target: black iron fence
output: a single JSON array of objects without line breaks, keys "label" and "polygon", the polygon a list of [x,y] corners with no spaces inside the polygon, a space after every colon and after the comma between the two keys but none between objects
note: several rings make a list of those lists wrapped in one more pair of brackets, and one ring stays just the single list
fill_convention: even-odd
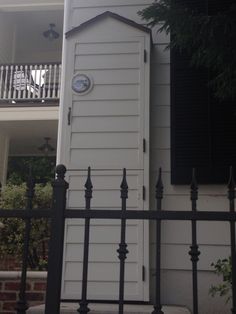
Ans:
[{"label": "black iron fence", "polygon": [[25,314],[28,307],[26,294],[27,255],[28,257],[31,222],[32,219],[43,218],[51,218],[51,235],[49,249],[47,289],[46,297],[45,314],[60,314],[61,290],[61,279],[63,254],[64,226],[66,218],[81,218],[85,220],[83,267],[82,282],[82,292],[78,310],[79,314],[85,314],[89,312],[89,301],[87,297],[87,281],[88,275],[90,219],[117,219],[121,221],[121,230],[120,243],[117,251],[120,262],[119,295],[117,313],[123,314],[125,301],[124,297],[125,277],[125,260],[128,253],[128,249],[126,241],[126,221],[134,219],[137,220],[154,220],[156,223],[156,290],[154,308],[151,314],[163,314],[161,300],[161,287],[160,283],[161,273],[161,222],[164,220],[181,221],[191,221],[192,227],[192,241],[189,253],[192,264],[192,282],[193,304],[193,314],[198,314],[198,284],[197,267],[200,253],[197,241],[197,230],[196,226],[198,221],[224,221],[229,222],[231,243],[232,273],[232,313],[236,313],[236,261],[235,238],[235,223],[236,219],[235,206],[235,185],[232,168],[230,171],[230,177],[228,188],[229,211],[197,211],[198,187],[194,170],[193,172],[190,195],[192,211],[170,211],[162,210],[163,186],[160,169],[159,176],[156,186],[156,210],[145,211],[135,210],[127,210],[126,206],[126,202],[128,198],[128,186],[126,178],[126,169],[123,170],[123,177],[121,185],[121,210],[93,210],[90,206],[93,189],[91,178],[91,171],[89,167],[87,179],[85,186],[85,210],[72,210],[66,209],[66,192],[68,188],[68,183],[64,180],[66,169],[62,164],[56,167],[56,178],[53,184],[53,204],[51,209],[32,210],[32,201],[34,194],[34,185],[33,180],[29,180],[27,187],[27,197],[28,201],[26,210],[8,210],[0,209],[0,217],[9,218],[17,218],[25,220],[25,240],[23,252],[21,284],[16,310],[16,314]]}]

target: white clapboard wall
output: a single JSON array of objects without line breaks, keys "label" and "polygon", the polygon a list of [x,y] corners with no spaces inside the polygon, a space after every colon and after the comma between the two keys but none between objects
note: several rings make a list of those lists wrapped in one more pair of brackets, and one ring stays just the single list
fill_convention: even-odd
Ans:
[{"label": "white clapboard wall", "polygon": [[[89,165],[92,169],[93,197],[91,205],[93,209],[121,209],[120,186],[122,178],[122,169],[127,167],[127,179],[129,187],[128,209],[149,209],[149,196],[147,192],[143,198],[143,186],[148,192],[149,188],[149,88],[150,54],[150,34],[146,29],[117,16],[106,13],[98,18],[68,33],[64,46],[65,53],[63,87],[64,93],[61,104],[61,116],[59,129],[59,162],[64,163],[68,169],[67,178],[69,185],[67,207],[73,209],[84,208],[84,184],[86,180],[86,170]],[[113,220],[91,220],[91,226],[89,260],[88,295],[89,299],[117,299],[119,288],[119,262],[117,250],[120,239],[120,222]],[[126,260],[125,287],[125,300],[149,300],[149,230],[147,222],[139,221],[128,221],[126,235],[129,253]],[[65,237],[62,291],[62,298],[80,298],[81,290],[84,225],[83,220],[71,220],[66,222]],[[72,91],[71,86],[72,77],[77,74],[85,74],[92,78],[94,84],[92,90],[86,94],[80,95]],[[145,151],[143,146],[145,140]]]}]

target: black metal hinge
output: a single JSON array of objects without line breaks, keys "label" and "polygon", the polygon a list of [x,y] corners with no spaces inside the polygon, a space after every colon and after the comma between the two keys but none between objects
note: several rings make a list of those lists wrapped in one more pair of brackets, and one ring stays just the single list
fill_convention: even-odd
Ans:
[{"label": "black metal hinge", "polygon": [[142,199],[145,200],[146,198],[146,190],[145,186],[143,186],[142,193]]},{"label": "black metal hinge", "polygon": [[68,117],[68,125],[72,124],[71,123],[71,107],[69,107],[68,112],[67,119]]},{"label": "black metal hinge", "polygon": [[146,139],[143,139],[143,152],[146,152]]},{"label": "black metal hinge", "polygon": [[145,267],[143,264],[142,269],[142,280],[144,283],[145,280],[145,276],[146,278],[145,274],[146,276]]},{"label": "black metal hinge", "polygon": [[147,61],[147,51],[148,50],[144,49],[144,63],[148,62]]}]

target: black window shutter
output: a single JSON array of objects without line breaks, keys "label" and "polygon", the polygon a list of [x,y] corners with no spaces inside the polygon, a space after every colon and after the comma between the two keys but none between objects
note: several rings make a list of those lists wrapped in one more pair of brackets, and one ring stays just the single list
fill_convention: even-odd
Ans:
[{"label": "black window shutter", "polygon": [[[197,178],[199,183],[223,183],[227,182],[230,165],[236,166],[236,105],[232,102],[221,102],[216,99],[208,87],[208,80],[209,74],[207,70],[203,68],[197,69],[189,66],[189,58],[186,54],[171,50],[171,55],[171,180],[172,184],[189,184],[191,180],[192,167],[196,168],[197,172]],[[188,5],[198,5],[198,9],[202,10],[206,8],[212,14],[224,8],[221,1],[206,0],[198,1],[191,0]],[[231,1],[227,0],[224,5],[228,5]],[[183,4],[187,0],[181,0]]]}]

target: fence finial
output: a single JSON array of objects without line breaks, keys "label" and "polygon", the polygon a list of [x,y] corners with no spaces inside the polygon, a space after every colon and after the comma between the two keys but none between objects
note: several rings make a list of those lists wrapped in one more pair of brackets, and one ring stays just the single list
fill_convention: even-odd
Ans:
[{"label": "fence finial", "polygon": [[66,171],[66,167],[62,164],[60,164],[56,166],[56,174],[58,179],[60,179],[64,180]]},{"label": "fence finial", "polygon": [[159,168],[159,172],[158,179],[156,185],[156,199],[162,199],[163,197],[163,192],[164,188],[162,178],[162,168]]},{"label": "fence finial", "polygon": [[235,188],[234,173],[233,168],[234,167],[230,166],[230,172],[228,186],[228,199],[230,200],[234,200],[235,196]]},{"label": "fence finial", "polygon": [[93,187],[91,179],[91,167],[88,167],[87,175],[87,179],[85,184],[85,188],[88,190],[92,189]]},{"label": "fence finial", "polygon": [[123,178],[120,186],[121,190],[121,198],[126,199],[128,198],[128,186],[126,176],[126,168],[124,168],[123,171]]},{"label": "fence finial", "polygon": [[192,179],[190,187],[191,191],[191,200],[197,200],[198,198],[198,186],[196,178],[196,171],[194,167],[192,170]]},{"label": "fence finial", "polygon": [[84,186],[85,186],[85,195],[86,201],[90,201],[90,200],[92,197],[92,191],[93,187],[91,179],[91,167],[88,167],[87,178],[86,182]]}]

